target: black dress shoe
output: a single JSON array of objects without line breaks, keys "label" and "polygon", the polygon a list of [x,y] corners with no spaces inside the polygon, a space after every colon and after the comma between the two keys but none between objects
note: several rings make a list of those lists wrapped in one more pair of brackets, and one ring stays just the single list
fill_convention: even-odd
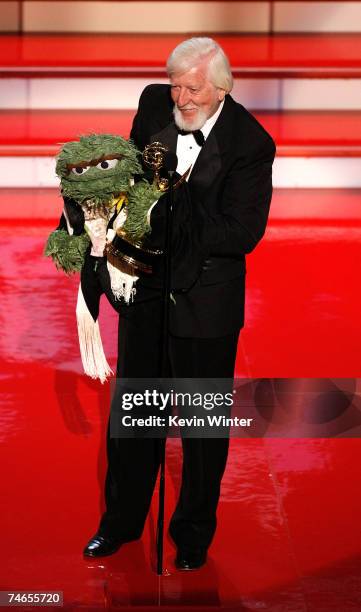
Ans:
[{"label": "black dress shoe", "polygon": [[123,543],[123,541],[109,537],[105,537],[96,533],[89,541],[84,550],[83,555],[87,557],[99,557],[111,555],[115,553],[120,547]]},{"label": "black dress shoe", "polygon": [[202,550],[197,552],[193,551],[192,552],[179,549],[175,560],[175,564],[177,569],[187,571],[191,570],[195,570],[201,567],[206,563],[207,557],[207,552]]}]

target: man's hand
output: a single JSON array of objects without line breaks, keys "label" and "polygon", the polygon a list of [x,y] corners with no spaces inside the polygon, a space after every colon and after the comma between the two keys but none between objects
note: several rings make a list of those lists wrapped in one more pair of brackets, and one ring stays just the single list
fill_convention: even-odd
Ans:
[{"label": "man's hand", "polygon": [[106,238],[107,228],[108,223],[106,219],[100,217],[98,218],[85,221],[84,227],[90,239],[92,244],[91,253],[92,256],[102,257],[104,254],[104,250],[106,242]]}]

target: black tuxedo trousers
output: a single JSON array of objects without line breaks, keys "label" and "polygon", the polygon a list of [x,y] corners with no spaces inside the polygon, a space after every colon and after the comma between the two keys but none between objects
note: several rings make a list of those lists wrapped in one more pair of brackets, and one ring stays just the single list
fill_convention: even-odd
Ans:
[{"label": "black tuxedo trousers", "polygon": [[[107,440],[108,468],[105,487],[106,510],[100,522],[100,533],[129,541],[141,536],[149,509],[160,463],[160,449],[163,441],[159,439],[120,439],[111,437],[109,426]],[[225,438],[204,439],[200,438],[184,438],[182,442],[183,450],[183,462],[182,481],[178,502],[170,522],[170,534],[178,547],[187,550],[208,549],[216,528],[216,510],[219,498],[221,481],[227,458],[229,439]],[[120,318],[118,366],[118,377],[146,378],[159,376],[158,370],[162,305],[160,300],[154,299],[128,307]],[[197,377],[202,378],[233,378],[239,332],[237,331],[222,337],[214,338],[187,338],[169,335],[168,352],[169,376],[183,378]]]}]

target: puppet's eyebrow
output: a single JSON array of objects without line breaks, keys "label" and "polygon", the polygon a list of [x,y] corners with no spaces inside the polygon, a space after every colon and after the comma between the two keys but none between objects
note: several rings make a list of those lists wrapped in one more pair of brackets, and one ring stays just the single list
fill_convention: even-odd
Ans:
[{"label": "puppet's eyebrow", "polygon": [[116,159],[121,159],[125,156],[124,155],[118,154],[107,154],[109,155],[104,155],[96,159],[94,159],[90,161],[81,161],[77,163],[69,164],[67,164],[67,168],[70,170],[73,168],[80,167],[82,168],[90,166],[95,166],[102,161]]}]

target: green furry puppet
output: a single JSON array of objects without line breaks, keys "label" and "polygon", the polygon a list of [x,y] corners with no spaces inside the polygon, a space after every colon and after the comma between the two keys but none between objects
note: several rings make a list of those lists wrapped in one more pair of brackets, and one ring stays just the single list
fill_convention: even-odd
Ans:
[{"label": "green furry puppet", "polygon": [[116,257],[121,253],[113,247],[114,238],[121,236],[124,244],[133,245],[139,250],[145,237],[150,231],[150,210],[161,194],[156,187],[143,180],[134,184],[133,176],[142,174],[142,168],[138,160],[140,153],[132,143],[118,136],[97,134],[80,137],[79,141],[65,143],[57,158],[56,171],[61,183],[61,192],[64,199],[64,208],[59,227],[49,236],[44,254],[51,257],[57,267],[68,273],[81,272],[77,306],[78,333],[82,360],[85,372],[93,378],[99,378],[102,382],[112,373],[107,363],[101,341],[98,322],[100,293],[94,275],[98,265],[106,266],[106,273],[113,300],[122,300],[128,303],[134,297],[137,267],[132,265],[132,257]]}]

